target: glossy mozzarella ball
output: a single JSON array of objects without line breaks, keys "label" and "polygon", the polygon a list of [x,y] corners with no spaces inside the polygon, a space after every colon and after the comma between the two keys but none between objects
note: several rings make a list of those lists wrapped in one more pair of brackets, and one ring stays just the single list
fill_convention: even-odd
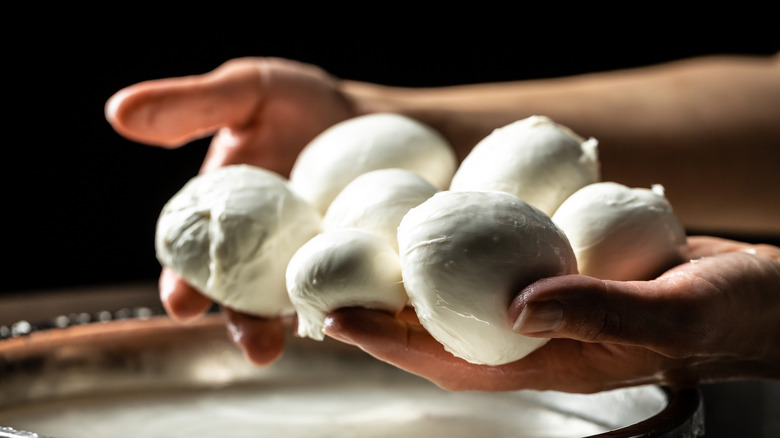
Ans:
[{"label": "glossy mozzarella ball", "polygon": [[330,205],[323,219],[322,228],[325,231],[342,228],[358,228],[373,232],[386,239],[397,252],[397,229],[403,216],[412,208],[423,202],[439,191],[435,186],[414,172],[403,169],[391,168],[371,171],[357,177],[344,188]]},{"label": "glossy mozzarella ball", "polygon": [[286,272],[287,289],[298,316],[297,332],[299,336],[320,340],[324,338],[322,329],[327,312],[344,307],[361,307],[398,313],[409,300],[402,284],[398,255],[384,239],[373,233],[355,228],[346,228],[324,232],[314,237],[299,249],[291,259]]},{"label": "glossy mozzarella ball", "polygon": [[377,113],[352,118],[331,127],[316,137],[302,150],[293,166],[290,177],[292,188],[324,214],[332,201],[345,186],[356,177],[368,171],[387,168],[403,168],[417,173],[439,189],[447,189],[457,165],[455,154],[448,142],[433,129],[413,119],[397,114]]},{"label": "glossy mozzarella ball", "polygon": [[419,206],[412,209],[403,219],[398,229],[399,251],[404,284],[411,303],[422,325],[451,353],[472,363],[498,365],[518,360],[545,343],[546,339],[526,337],[512,331],[508,316],[509,305],[514,295],[527,285],[541,278],[578,272],[575,257],[565,236],[547,215],[513,195],[501,192],[466,192],[444,191],[438,193]]},{"label": "glossy mozzarella ball", "polygon": [[192,178],[163,207],[157,223],[155,243],[157,257],[161,264],[170,268],[211,299],[227,307],[249,314],[270,317],[293,313],[293,308],[286,291],[285,274],[287,263],[295,251],[319,231],[321,217],[314,207],[289,190],[285,179],[267,170],[246,165],[235,165],[221,168]]},{"label": "glossy mozzarella ball", "polygon": [[503,191],[515,195],[550,216],[567,197],[583,186],[600,180],[600,164],[598,160],[597,141],[592,138],[586,140],[565,127],[544,116],[531,116],[495,130],[476,145],[462,163],[452,178],[450,190],[464,191],[487,190]]},{"label": "glossy mozzarella ball", "polygon": [[651,188],[630,188],[614,182],[601,182],[584,187],[568,198],[554,214],[553,220],[567,235],[577,257],[580,273],[602,279],[627,281],[632,280],[648,280],[654,278],[665,270],[683,261],[687,246],[685,231],[664,194],[663,186],[656,185]]}]

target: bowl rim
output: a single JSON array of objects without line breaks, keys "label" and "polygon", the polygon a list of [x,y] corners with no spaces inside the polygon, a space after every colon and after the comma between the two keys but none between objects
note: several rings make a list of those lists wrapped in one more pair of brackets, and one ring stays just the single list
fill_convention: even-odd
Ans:
[{"label": "bowl rim", "polygon": [[[215,311],[195,321],[184,324],[177,322],[163,314],[79,324],[61,328],[49,328],[37,329],[20,336],[0,339],[0,376],[17,361],[23,361],[27,358],[45,354],[53,348],[60,348],[67,345],[88,343],[96,345],[111,343],[116,340],[136,338],[145,338],[167,334],[179,334],[195,330],[203,330],[211,334],[218,330],[226,330],[224,315]],[[704,414],[703,398],[699,385],[681,386],[652,385],[660,388],[667,402],[659,412],[639,422],[602,433],[587,436],[583,438],[666,437],[693,436],[703,436]],[[19,431],[0,425],[0,438],[19,438],[31,436],[50,438],[33,432]],[[329,341],[332,345],[343,346],[346,350],[355,348],[335,341]],[[285,325],[291,330],[293,325],[289,321]]]}]

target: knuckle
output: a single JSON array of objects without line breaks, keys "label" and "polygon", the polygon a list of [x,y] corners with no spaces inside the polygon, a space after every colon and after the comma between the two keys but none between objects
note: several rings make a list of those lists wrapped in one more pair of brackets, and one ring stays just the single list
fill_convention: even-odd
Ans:
[{"label": "knuckle", "polygon": [[621,338],[622,320],[621,313],[604,308],[594,310],[590,323],[584,333],[586,339],[596,342],[611,341]]}]

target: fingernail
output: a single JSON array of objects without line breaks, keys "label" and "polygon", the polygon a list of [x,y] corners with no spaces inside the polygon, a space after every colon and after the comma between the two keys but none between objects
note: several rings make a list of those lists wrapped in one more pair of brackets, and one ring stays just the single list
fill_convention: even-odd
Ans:
[{"label": "fingernail", "polygon": [[513,331],[523,334],[537,333],[555,330],[562,324],[563,318],[563,307],[558,301],[545,301],[547,302],[530,303],[523,309],[513,326]]}]

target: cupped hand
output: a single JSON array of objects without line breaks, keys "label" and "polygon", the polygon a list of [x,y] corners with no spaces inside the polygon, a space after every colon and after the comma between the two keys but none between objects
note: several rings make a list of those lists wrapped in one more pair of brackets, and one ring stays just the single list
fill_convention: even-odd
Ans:
[{"label": "cupped hand", "polygon": [[[106,102],[105,114],[108,121],[119,134],[133,141],[166,148],[180,147],[196,139],[212,136],[210,147],[202,165],[201,173],[226,165],[243,163],[255,165],[288,176],[298,154],[311,139],[330,126],[355,115],[352,103],[339,88],[339,81],[315,66],[278,58],[238,58],[226,62],[212,71],[205,74],[140,82],[120,90]],[[257,318],[228,310],[226,314],[230,333],[252,361],[261,364],[272,362],[281,352],[283,340],[280,320]],[[160,278],[160,296],[167,311],[175,320],[186,321],[198,317],[211,307],[211,301],[171,271],[164,268]]]},{"label": "cupped hand", "polygon": [[301,149],[315,136],[331,125],[355,115],[352,102],[340,89],[339,81],[316,66],[279,58],[236,58],[226,62],[210,72],[199,75],[145,81],[127,87],[114,94],[106,103],[105,112],[107,120],[118,133],[129,139],[146,144],[169,148],[179,147],[199,138],[213,136],[208,154],[203,163],[203,171],[230,164],[247,163],[266,168],[287,176]]},{"label": "cupped hand", "polygon": [[398,317],[375,311],[355,308],[340,309],[331,313],[326,322],[326,333],[333,338],[358,346],[373,356],[428,379],[445,389],[456,391],[467,390],[500,391],[530,389],[588,393],[642,384],[687,384],[730,378],[780,378],[780,248],[768,245],[753,245],[712,237],[689,237],[690,261],[675,267],[654,280],[622,282],[601,280],[580,275],[563,276],[539,280],[520,291],[508,310],[508,324],[517,331],[529,336],[553,338],[542,347],[518,361],[498,366],[472,364],[451,355],[423,329],[410,309]]}]

